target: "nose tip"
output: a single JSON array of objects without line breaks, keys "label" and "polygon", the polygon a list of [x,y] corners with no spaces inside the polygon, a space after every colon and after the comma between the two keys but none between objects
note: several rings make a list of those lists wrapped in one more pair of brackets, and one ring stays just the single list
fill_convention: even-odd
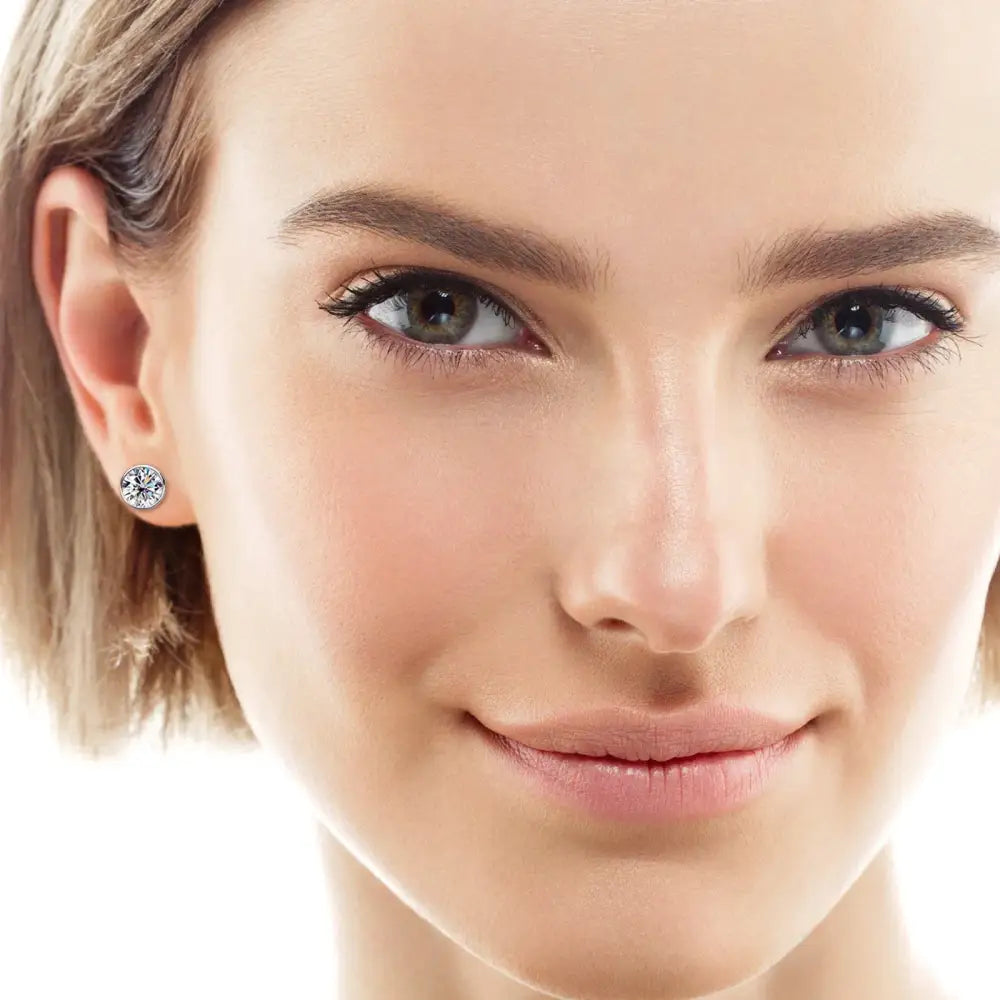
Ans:
[{"label": "nose tip", "polygon": [[706,647],[733,620],[752,617],[758,610],[760,588],[752,586],[746,566],[733,559],[727,568],[717,559],[704,558],[693,571],[690,563],[683,569],[668,564],[665,569],[655,570],[648,559],[620,557],[613,566],[608,560],[596,571],[578,573],[562,595],[561,604],[569,615],[586,628],[641,643],[654,653],[694,652]]}]

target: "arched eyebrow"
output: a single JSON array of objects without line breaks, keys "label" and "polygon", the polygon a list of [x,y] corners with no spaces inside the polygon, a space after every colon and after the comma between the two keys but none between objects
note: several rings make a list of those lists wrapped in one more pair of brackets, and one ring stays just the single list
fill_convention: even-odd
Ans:
[{"label": "arched eyebrow", "polygon": [[[592,297],[610,289],[610,253],[606,250],[588,251],[573,242],[559,240],[551,235],[498,222],[447,205],[434,195],[415,194],[389,187],[366,185],[319,191],[285,215],[272,238],[285,245],[298,245],[307,234],[347,228],[370,231],[384,236],[430,247],[480,266],[511,273]],[[868,228],[827,230],[817,227],[792,231],[737,255],[738,294],[747,297],[793,282],[841,278],[937,260],[967,260],[992,267],[1000,266],[1000,233],[971,214],[956,210],[901,217]]]},{"label": "arched eyebrow", "polygon": [[366,185],[338,190],[322,190],[286,214],[272,238],[286,245],[298,245],[302,236],[316,232],[330,232],[342,227],[365,230],[393,238],[424,245],[482,266],[519,275],[591,297],[608,288],[608,253],[590,253],[577,245],[541,233],[489,220],[447,205],[433,195],[412,194],[392,188]]},{"label": "arched eyebrow", "polygon": [[930,214],[905,216],[865,229],[824,230],[818,227],[790,232],[740,258],[740,295],[749,296],[779,285],[805,281],[843,278],[939,260],[965,261],[992,269],[1000,265],[1000,232],[968,213],[952,210]]}]

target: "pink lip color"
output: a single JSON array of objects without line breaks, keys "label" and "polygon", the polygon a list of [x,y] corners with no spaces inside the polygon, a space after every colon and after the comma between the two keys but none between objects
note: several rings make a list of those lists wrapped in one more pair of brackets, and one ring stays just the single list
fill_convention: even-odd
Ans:
[{"label": "pink lip color", "polygon": [[538,750],[483,727],[483,732],[505,762],[527,779],[538,790],[566,804],[583,809],[600,818],[616,820],[676,820],[700,818],[724,813],[747,803],[762,794],[783,769],[806,738],[811,728],[808,724],[771,745],[754,750],[706,753],[665,762],[620,760]]}]

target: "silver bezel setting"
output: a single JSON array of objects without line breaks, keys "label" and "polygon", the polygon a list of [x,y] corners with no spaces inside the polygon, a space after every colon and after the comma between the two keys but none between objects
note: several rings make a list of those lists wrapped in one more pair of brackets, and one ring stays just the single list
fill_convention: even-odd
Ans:
[{"label": "silver bezel setting", "polygon": [[161,503],[165,495],[165,481],[161,471],[147,464],[140,464],[129,468],[122,476],[120,482],[120,492],[123,500],[134,509],[147,510],[154,508]]}]

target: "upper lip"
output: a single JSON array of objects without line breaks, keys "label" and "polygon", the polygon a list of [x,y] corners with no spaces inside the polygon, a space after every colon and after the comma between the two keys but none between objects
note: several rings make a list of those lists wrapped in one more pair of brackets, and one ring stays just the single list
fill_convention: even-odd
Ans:
[{"label": "upper lip", "polygon": [[783,720],[737,705],[726,703],[703,703],[687,709],[658,713],[621,707],[612,707],[549,718],[535,722],[489,724],[487,728],[512,741],[539,750],[599,757],[609,756],[632,761],[663,761],[705,753],[761,749],[779,742],[802,727],[803,723]]}]

